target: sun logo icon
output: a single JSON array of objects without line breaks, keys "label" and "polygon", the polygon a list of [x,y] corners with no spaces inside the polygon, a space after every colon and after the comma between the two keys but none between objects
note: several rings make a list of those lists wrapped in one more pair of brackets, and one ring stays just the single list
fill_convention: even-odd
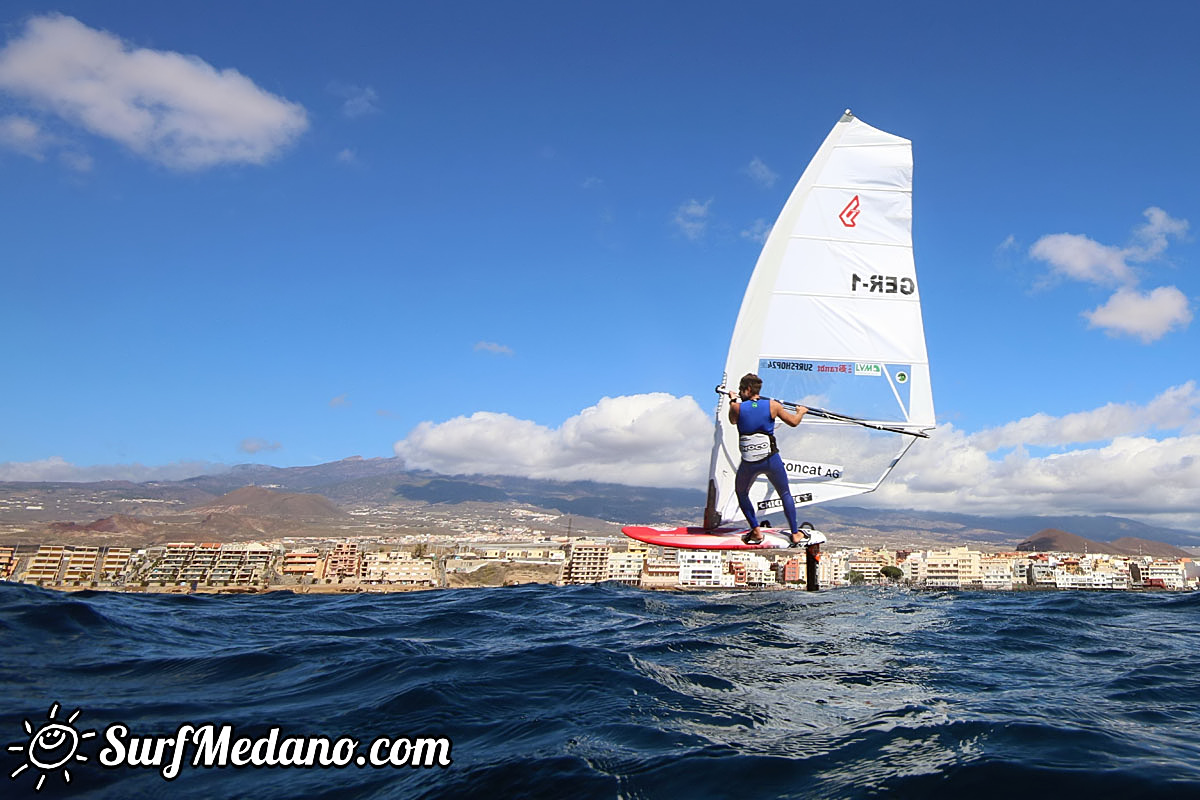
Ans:
[{"label": "sun logo icon", "polygon": [[48,713],[48,722],[37,728],[28,720],[24,720],[24,729],[30,738],[27,744],[13,744],[8,747],[8,752],[24,752],[27,761],[9,775],[14,780],[29,767],[33,767],[40,772],[34,791],[40,791],[49,773],[61,769],[64,781],[69,784],[71,777],[67,766],[74,761],[87,762],[87,757],[77,753],[81,740],[97,736],[95,730],[80,732],[72,726],[81,712],[78,708],[68,717],[65,723],[56,720],[60,705],[54,702]]}]

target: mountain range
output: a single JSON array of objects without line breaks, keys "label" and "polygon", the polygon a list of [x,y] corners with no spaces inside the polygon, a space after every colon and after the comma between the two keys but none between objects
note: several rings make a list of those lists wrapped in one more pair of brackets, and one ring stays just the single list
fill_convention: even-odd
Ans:
[{"label": "mountain range", "polygon": [[[576,532],[614,532],[614,523],[698,524],[706,496],[699,490],[642,488],[584,481],[564,482],[503,476],[452,476],[408,469],[400,458],[353,458],[318,465],[284,468],[244,464],[224,472],[177,481],[73,483],[0,482],[0,543],[53,533],[103,534],[96,524],[114,526],[130,532],[173,519],[180,525],[194,525],[197,536],[208,528],[217,542],[235,534],[271,535],[290,524],[292,532],[319,530],[334,535],[355,524],[355,514],[387,509],[396,520],[421,509],[468,512],[476,518],[522,506],[570,518]],[[1130,546],[1121,539],[1140,540],[1144,553],[1146,541],[1200,549],[1200,534],[1111,516],[985,516],[935,512],[830,506],[818,506],[801,511],[807,519],[845,544],[944,546],[969,543],[1011,548],[1050,528],[1068,532],[1091,542]],[[124,523],[97,521],[100,507],[107,513],[101,520],[124,514]]]},{"label": "mountain range", "polygon": [[1134,537],[1123,537],[1103,543],[1087,539],[1081,536],[1057,529],[1049,528],[1041,531],[1017,545],[1015,550],[1019,552],[1060,552],[1083,553],[1104,553],[1116,555],[1146,555],[1169,558],[1189,557],[1191,552],[1166,543]]}]

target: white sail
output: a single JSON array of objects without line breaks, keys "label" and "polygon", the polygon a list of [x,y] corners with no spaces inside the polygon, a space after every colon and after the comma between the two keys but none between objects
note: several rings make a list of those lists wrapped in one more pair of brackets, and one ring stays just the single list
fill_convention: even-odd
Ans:
[{"label": "white sail", "polygon": [[[724,384],[735,391],[742,374],[755,372],[764,380],[763,396],[818,408],[916,434],[936,425],[912,244],[912,142],[866,125],[847,111],[825,140],[796,185],[766,241],[752,275],[738,315],[724,371]],[[915,440],[913,436],[809,416],[794,430],[777,421],[776,436],[798,507],[874,491]],[[740,459],[736,429],[727,420],[728,399],[723,395],[717,407],[706,528],[741,518],[733,481]],[[782,506],[765,478],[757,480],[750,495],[761,516]]]}]

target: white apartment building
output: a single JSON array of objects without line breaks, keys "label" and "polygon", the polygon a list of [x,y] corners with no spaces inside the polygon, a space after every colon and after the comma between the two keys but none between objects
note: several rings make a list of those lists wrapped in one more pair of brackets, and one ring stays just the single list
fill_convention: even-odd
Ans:
[{"label": "white apartment building", "polygon": [[734,552],[727,555],[725,559],[728,570],[734,577],[734,585],[744,585],[750,587],[760,587],[773,586],[777,584],[777,579],[771,563],[766,557],[752,553],[744,553]]},{"label": "white apartment building", "polygon": [[994,590],[1012,590],[1014,583],[1014,567],[1012,558],[1001,556],[983,556],[980,560],[980,576],[979,583],[983,589]]},{"label": "white apartment building", "polygon": [[825,587],[848,585],[848,564],[852,552],[839,550],[830,552],[822,550],[817,569],[819,585]]},{"label": "white apartment building", "polygon": [[678,552],[679,570],[679,586],[684,587],[731,587],[735,585],[733,575],[726,572],[723,556],[720,551],[692,550]]},{"label": "white apartment building", "polygon": [[1166,589],[1183,590],[1186,585],[1186,577],[1185,566],[1183,562],[1174,560],[1162,560],[1154,559],[1143,569],[1143,576],[1146,583],[1156,580],[1161,580]]},{"label": "white apartment building", "polygon": [[924,555],[925,586],[937,588],[957,588],[980,583],[982,577],[981,568],[981,553],[971,550],[964,546],[952,548],[945,551],[929,551]]},{"label": "white apartment building", "polygon": [[1126,576],[1115,572],[1087,572],[1071,573],[1061,570],[1055,570],[1054,574],[1055,584],[1058,589],[1124,590],[1128,588],[1128,581]]},{"label": "white apartment building", "polygon": [[636,586],[640,584],[645,558],[645,551],[617,551],[608,553],[607,570],[607,576],[606,580],[619,582],[631,586]]}]

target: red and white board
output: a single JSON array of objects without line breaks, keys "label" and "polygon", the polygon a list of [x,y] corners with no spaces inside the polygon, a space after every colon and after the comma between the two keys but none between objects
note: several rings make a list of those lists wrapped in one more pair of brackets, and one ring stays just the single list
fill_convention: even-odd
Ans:
[{"label": "red and white board", "polygon": [[[675,527],[627,526],[622,528],[623,533],[633,539],[650,544],[684,549],[725,550],[755,550],[786,549],[792,547],[788,530],[760,528],[763,538],[762,543],[748,544],[741,539],[750,531],[746,528],[719,528],[711,530],[700,527]],[[807,545],[824,543],[827,539],[821,532],[809,529]]]}]

